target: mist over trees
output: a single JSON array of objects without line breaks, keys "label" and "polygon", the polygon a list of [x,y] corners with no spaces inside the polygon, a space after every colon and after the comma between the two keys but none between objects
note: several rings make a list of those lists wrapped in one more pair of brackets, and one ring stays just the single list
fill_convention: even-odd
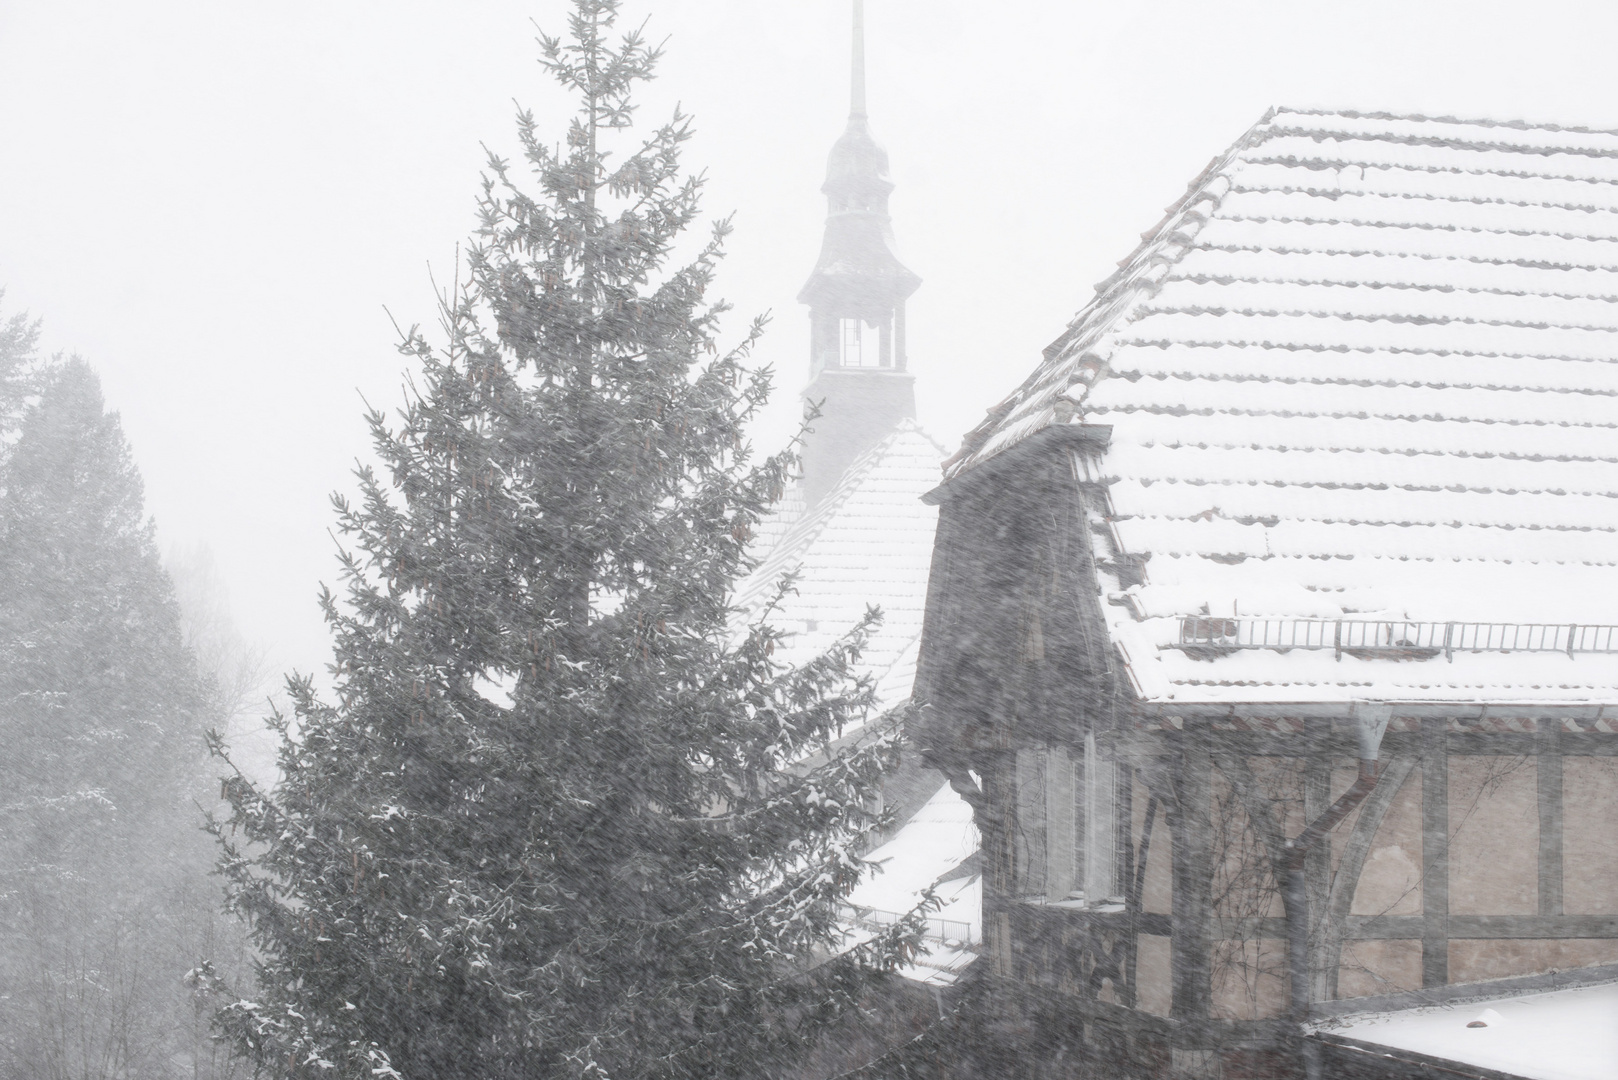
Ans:
[{"label": "mist over trees", "polygon": [[[164,550],[163,565],[172,583],[179,608],[181,637],[192,654],[205,685],[211,725],[230,748],[232,759],[250,775],[272,783],[275,771],[275,744],[262,721],[266,712],[284,698],[281,673],[276,669],[268,646],[246,636],[236,624],[227,585],[210,546],[196,542],[186,546],[170,545]],[[211,778],[221,770],[212,763],[205,770]],[[213,783],[213,796],[220,794]]]},{"label": "mist over trees", "polygon": [[15,315],[0,332],[0,409],[5,457],[0,466],[0,743],[7,749],[0,757],[0,1078],[224,1076],[232,1069],[208,1031],[211,1008],[185,980],[198,957],[212,955],[233,969],[243,961],[241,932],[218,916],[218,885],[208,877],[210,851],[196,800],[209,789],[203,731],[219,718],[220,688],[201,673],[181,633],[181,615],[143,510],[142,486],[115,415],[105,412],[97,376],[78,358],[41,363],[35,355],[37,325]]}]

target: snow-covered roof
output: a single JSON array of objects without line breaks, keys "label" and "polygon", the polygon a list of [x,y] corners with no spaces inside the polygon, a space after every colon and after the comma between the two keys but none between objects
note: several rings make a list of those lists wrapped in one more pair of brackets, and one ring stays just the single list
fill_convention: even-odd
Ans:
[{"label": "snow-covered roof", "polygon": [[970,806],[946,783],[888,842],[864,857],[873,868],[849,896],[855,925],[880,926],[914,909],[929,888],[941,905],[929,916],[924,952],[900,973],[916,981],[936,985],[951,985],[976,956],[974,947],[981,942],[982,875],[956,872],[979,848],[979,836]]},{"label": "snow-covered roof", "polygon": [[1069,423],[1111,426],[1110,440],[1090,466],[1110,495],[1110,526],[1097,524],[1101,554],[1144,557],[1144,583],[1104,574],[1108,619],[1143,698],[1164,702],[1436,701],[1618,703],[1618,651],[1618,639],[1555,629],[1539,651],[1480,650],[1180,649],[1211,624],[1187,624],[1185,616],[1213,615],[1214,637],[1252,641],[1300,633],[1299,620],[1323,620],[1329,638],[1340,620],[1413,621],[1423,628],[1360,628],[1390,644],[1433,646],[1463,623],[1618,624],[1618,134],[1519,124],[1275,109],[1205,171],[1057,340],[1030,379],[969,437],[948,475],[959,476],[1043,429]]},{"label": "snow-covered roof", "polygon": [[[738,591],[737,606],[753,615],[775,595],[775,583],[789,571],[797,574],[795,589],[783,598],[771,621],[791,635],[779,657],[787,662],[802,662],[818,654],[853,627],[871,605],[881,608],[885,618],[868,643],[860,665],[873,676],[879,709],[888,709],[907,701],[913,689],[937,513],[921,496],[935,485],[944,451],[916,422],[907,420],[850,466],[833,490],[807,509],[799,489],[793,487],[756,531],[755,549],[761,562]],[[888,842],[864,857],[872,869],[850,897],[849,945],[914,908],[927,888],[934,887],[942,907],[931,915],[922,954],[900,974],[915,981],[938,986],[951,985],[976,957],[975,945],[981,940],[981,877],[971,874],[940,882],[978,849],[978,838],[969,807],[940,776],[938,789]]]},{"label": "snow-covered roof", "polygon": [[1535,1080],[1618,1080],[1618,981],[1595,985],[1378,1014],[1346,1017],[1323,1029],[1326,1036],[1374,1052],[1433,1059]]},{"label": "snow-covered roof", "polygon": [[905,420],[850,467],[834,488],[808,510],[792,491],[758,529],[761,564],[738,589],[737,606],[754,613],[774,595],[777,581],[788,571],[798,574],[794,590],[783,599],[771,621],[790,635],[782,659],[796,663],[821,653],[856,624],[870,605],[882,609],[883,623],[870,639],[861,664],[875,676],[881,705],[886,709],[907,700],[912,686],[938,511],[921,501],[921,495],[935,484],[944,451],[913,421]]}]

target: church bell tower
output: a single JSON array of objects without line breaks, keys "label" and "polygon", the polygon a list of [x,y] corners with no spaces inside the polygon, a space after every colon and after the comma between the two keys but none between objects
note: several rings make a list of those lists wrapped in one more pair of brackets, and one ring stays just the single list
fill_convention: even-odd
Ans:
[{"label": "church bell tower", "polygon": [[866,113],[862,0],[853,0],[851,109],[845,131],[831,149],[823,192],[828,198],[828,211],[820,257],[797,299],[810,307],[810,382],[804,393],[806,404],[821,409],[802,451],[804,495],[811,506],[828,492],[855,458],[891,432],[901,420],[915,417],[914,378],[906,369],[904,304],[921,282],[897,257],[887,200],[894,184],[888,178],[888,155],[871,134]]}]

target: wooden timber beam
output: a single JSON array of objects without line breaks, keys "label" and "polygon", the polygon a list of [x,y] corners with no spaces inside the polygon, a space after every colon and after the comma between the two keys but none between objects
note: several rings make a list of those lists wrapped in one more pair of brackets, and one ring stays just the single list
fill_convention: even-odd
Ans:
[{"label": "wooden timber beam", "polygon": [[1206,1020],[1210,1013],[1212,992],[1209,939],[1211,908],[1211,760],[1208,736],[1194,721],[1183,735],[1181,756],[1174,773],[1176,797],[1168,815],[1173,841],[1172,865],[1171,1017],[1184,1021]]},{"label": "wooden timber beam", "polygon": [[1537,741],[1538,868],[1538,913],[1542,916],[1559,916],[1564,912],[1563,897],[1564,868],[1563,861],[1563,787],[1562,734],[1561,725],[1553,719],[1542,719]]},{"label": "wooden timber beam", "polygon": [[[1449,915],[1445,926],[1448,940],[1477,940],[1500,939],[1520,940],[1605,939],[1618,938],[1618,915]],[[1349,921],[1349,937],[1364,939],[1417,938],[1418,922],[1423,916],[1355,917]]]},{"label": "wooden timber beam", "polygon": [[[1618,702],[1539,702],[1493,703],[1388,700],[1377,703],[1390,706],[1395,717],[1425,719],[1452,719],[1464,722],[1505,719],[1535,721],[1545,716],[1592,723],[1618,721]],[[1216,702],[1146,701],[1133,703],[1131,707],[1136,719],[1150,721],[1193,718],[1254,720],[1319,719],[1350,719],[1356,706],[1365,703],[1346,700],[1321,702]]]},{"label": "wooden timber beam", "polygon": [[[1618,939],[1618,915],[1572,915],[1546,916],[1526,915],[1469,916],[1450,915],[1447,922],[1447,940],[1513,940]],[[1424,915],[1404,916],[1349,916],[1344,920],[1342,937],[1346,941],[1375,940],[1421,940],[1424,932]],[[1261,918],[1215,918],[1210,921],[1210,940],[1252,940],[1256,938],[1285,938],[1287,927],[1285,918],[1270,916]]]},{"label": "wooden timber beam", "polygon": [[[1315,742],[1307,735],[1213,730],[1208,735],[1221,752],[1240,757],[1260,757],[1303,758],[1325,753],[1336,758],[1353,758],[1357,744],[1352,734],[1334,733]],[[1443,736],[1448,753],[1481,756],[1531,756],[1539,754],[1544,734],[1497,732],[1449,733]],[[1178,739],[1177,731],[1135,731],[1119,732],[1108,741],[1118,757],[1128,759],[1167,756]],[[1618,733],[1562,731],[1557,740],[1561,756],[1618,756]],[[1420,753],[1423,736],[1418,732],[1388,732],[1382,741],[1386,757]]]},{"label": "wooden timber beam", "polygon": [[1422,818],[1422,984],[1424,988],[1445,985],[1448,981],[1448,840],[1449,836],[1448,747],[1443,719],[1422,720],[1422,747],[1421,760],[1423,801]]},{"label": "wooden timber beam", "polygon": [[[1307,930],[1308,984],[1308,1001],[1313,1002],[1326,997],[1330,978],[1328,967],[1332,878],[1332,842],[1326,837],[1323,842],[1313,845],[1305,854],[1303,871],[1308,911],[1312,913]],[[1324,724],[1310,724],[1308,734],[1317,748],[1303,763],[1304,822],[1317,821],[1332,806],[1331,781],[1334,761],[1332,755],[1324,752],[1328,733],[1321,730]],[[1370,799],[1386,781],[1379,773],[1376,788],[1365,798]],[[1364,818],[1363,804],[1358,817]]]}]

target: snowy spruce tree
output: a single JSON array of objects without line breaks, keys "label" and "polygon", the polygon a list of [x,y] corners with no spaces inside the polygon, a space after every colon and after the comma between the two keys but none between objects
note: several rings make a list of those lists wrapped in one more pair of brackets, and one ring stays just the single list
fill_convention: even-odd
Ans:
[{"label": "snowy spruce tree", "polygon": [[837,929],[838,905],[862,872],[856,845],[877,822],[872,797],[897,748],[892,724],[872,721],[864,738],[837,740],[870,719],[872,686],[855,672],[864,628],[812,663],[787,669],[772,657],[780,636],[766,621],[740,626],[732,602],[752,528],[788,478],[789,456],[751,461],[743,430],[768,393],[768,375],[744,363],[759,324],[734,350],[719,346],[716,305],[707,301],[726,225],[683,266],[670,253],[697,216],[700,181],[679,171],[684,117],[633,138],[631,87],[650,76],[658,54],[636,33],[615,37],[616,0],[576,0],[567,39],[541,38],[544,68],[579,100],[564,141],[553,147],[525,113],[518,126],[529,179],[491,159],[467,284],[444,299],[442,346],[408,334],[412,388],[400,415],[368,417],[380,468],[360,470],[358,500],[337,499],[345,585],[323,602],[335,638],[332,700],[293,679],[276,788],[229,782],[230,816],[217,824],[233,906],[249,920],[262,958],[257,988],[220,1014],[226,1032],[266,1075],[446,1078],[770,1077],[915,948],[916,920],[850,948]]}]

